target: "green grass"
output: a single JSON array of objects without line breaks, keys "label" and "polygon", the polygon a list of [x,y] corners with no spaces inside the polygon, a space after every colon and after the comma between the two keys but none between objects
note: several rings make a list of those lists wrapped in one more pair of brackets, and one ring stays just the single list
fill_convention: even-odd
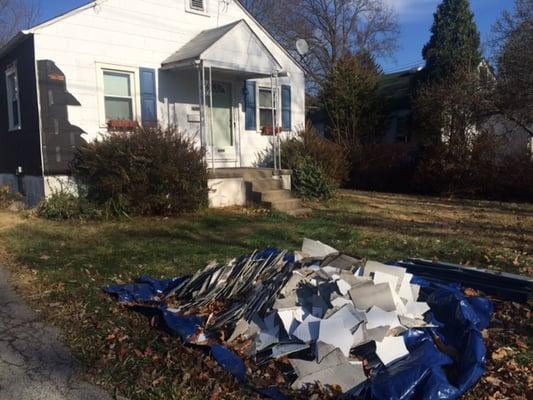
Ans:
[{"label": "green grass", "polygon": [[[209,398],[223,382],[227,385],[232,379],[220,378],[222,372],[211,364],[208,357],[198,357],[198,350],[186,349],[150,327],[146,318],[125,311],[101,293],[102,286],[115,282],[128,282],[145,273],[160,278],[192,273],[214,259],[223,261],[254,250],[272,246],[294,250],[299,248],[304,237],[320,240],[347,253],[382,261],[412,257],[429,258],[531,274],[533,239],[533,205],[431,199],[419,197],[353,192],[322,206],[316,206],[310,219],[296,219],[285,215],[257,213],[239,210],[227,211],[209,211],[173,219],[143,218],[102,223],[54,222],[37,219],[13,221],[13,216],[6,216],[0,233],[8,253],[20,264],[30,267],[33,273],[26,273],[27,269],[19,269],[18,280],[30,301],[54,323],[63,328],[67,341],[95,381],[133,399],[154,399]],[[224,386],[224,398],[240,398],[244,396],[237,386]]]}]

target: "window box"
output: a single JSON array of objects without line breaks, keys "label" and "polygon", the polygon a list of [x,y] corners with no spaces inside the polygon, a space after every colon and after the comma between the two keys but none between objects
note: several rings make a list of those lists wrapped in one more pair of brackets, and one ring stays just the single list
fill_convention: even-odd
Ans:
[{"label": "window box", "polygon": [[[261,130],[261,134],[264,136],[273,136],[273,134],[274,130],[272,126],[263,126]],[[283,132],[283,130],[281,127],[277,127],[276,129],[276,133],[278,134]]]},{"label": "window box", "polygon": [[108,121],[108,129],[112,131],[129,131],[134,129],[138,127],[139,125],[137,121],[131,120],[119,119],[117,120],[112,120]]}]

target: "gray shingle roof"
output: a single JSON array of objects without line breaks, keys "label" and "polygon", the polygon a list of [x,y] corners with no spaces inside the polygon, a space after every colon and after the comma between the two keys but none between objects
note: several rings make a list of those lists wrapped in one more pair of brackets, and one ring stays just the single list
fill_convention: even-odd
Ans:
[{"label": "gray shingle roof", "polygon": [[233,23],[216,28],[203,31],[195,37],[167,59],[163,61],[162,66],[167,65],[188,60],[193,60],[199,58],[203,52],[207,50],[236,26],[244,20],[240,20]]}]

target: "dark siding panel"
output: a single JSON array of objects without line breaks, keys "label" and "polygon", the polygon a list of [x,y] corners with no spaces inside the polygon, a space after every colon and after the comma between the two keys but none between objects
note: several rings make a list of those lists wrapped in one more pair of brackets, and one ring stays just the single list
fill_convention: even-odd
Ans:
[{"label": "dark siding panel", "polygon": [[[23,168],[23,174],[37,176],[42,174],[40,144],[39,121],[37,99],[33,35],[28,38],[0,59],[0,173],[14,174],[19,166]],[[5,71],[15,60],[17,64],[19,87],[22,129],[18,131],[8,131],[8,116],[6,96],[6,86]]]},{"label": "dark siding panel", "polygon": [[71,94],[67,90],[67,82],[68,78],[57,66],[52,60],[38,60],[37,64],[39,80],[39,86],[42,126],[43,152],[45,175],[71,175],[70,165],[77,149],[83,141],[82,135],[84,131],[80,128],[69,123],[68,106],[81,106],[80,102]]}]

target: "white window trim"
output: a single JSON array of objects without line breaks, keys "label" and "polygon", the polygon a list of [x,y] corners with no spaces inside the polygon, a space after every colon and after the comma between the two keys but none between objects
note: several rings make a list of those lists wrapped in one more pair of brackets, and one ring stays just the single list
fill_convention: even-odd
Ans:
[{"label": "white window trim", "polygon": [[[257,129],[258,133],[262,133],[262,129],[260,117],[260,111],[263,107],[260,107],[260,99],[259,95],[261,90],[267,90],[271,91],[272,87],[269,85],[256,85],[256,113]],[[276,124],[278,128],[281,128],[281,105],[280,100],[281,92],[281,88],[278,88],[277,95],[275,99],[276,119]]]},{"label": "white window trim", "polygon": [[[13,64],[9,65],[5,71],[6,87],[6,99],[8,100],[7,104],[8,122],[8,131],[18,131],[22,129],[22,121],[20,101],[20,91],[18,75],[17,63],[15,61]],[[18,116],[18,124],[14,126],[14,115],[10,98],[9,93],[7,93],[7,80],[11,75],[15,75],[16,89],[17,108]]]},{"label": "white window trim", "polygon": [[132,110],[133,120],[141,123],[142,119],[141,114],[141,97],[139,73],[139,68],[112,64],[100,63],[96,63],[97,77],[98,108],[99,116],[100,128],[107,128],[105,105],[104,75],[104,71],[121,72],[131,74],[132,78],[131,93],[133,101],[132,102]]},{"label": "white window trim", "polygon": [[185,10],[186,12],[195,14],[207,17],[209,17],[208,10],[208,5],[207,7],[208,0],[204,0],[204,10],[199,10],[191,6],[191,0],[184,0],[185,2]]}]

